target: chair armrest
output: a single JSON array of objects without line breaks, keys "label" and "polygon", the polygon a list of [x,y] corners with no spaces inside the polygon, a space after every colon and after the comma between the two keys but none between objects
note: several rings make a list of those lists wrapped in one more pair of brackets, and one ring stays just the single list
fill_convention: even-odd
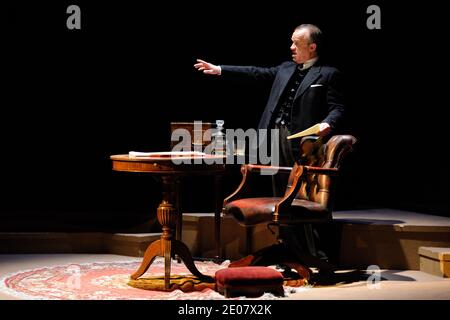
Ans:
[{"label": "chair armrest", "polygon": [[291,184],[286,192],[284,196],[275,206],[275,211],[273,217],[273,222],[278,222],[278,217],[280,213],[287,212],[291,206],[291,205],[301,186],[301,183],[299,183],[305,175],[304,171],[305,166],[301,166],[296,164],[292,169],[293,173],[293,179]]},{"label": "chair armrest", "polygon": [[304,166],[305,172],[305,174],[323,174],[333,176],[337,176],[339,173],[339,169],[335,168],[324,168],[320,167]]},{"label": "chair armrest", "polygon": [[332,176],[338,175],[339,171],[337,168],[327,168],[297,165],[293,167],[294,172],[294,178],[291,185],[286,192],[284,197],[275,205],[275,210],[274,214],[273,221],[278,222],[278,216],[284,212],[288,212],[301,186],[301,181],[305,179],[307,175],[314,174],[322,174]]},{"label": "chair armrest", "polygon": [[271,170],[276,171],[282,173],[286,173],[290,174],[292,167],[285,167],[271,166],[259,165],[251,164],[247,164],[248,170],[252,172],[260,172],[263,170]]},{"label": "chair armrest", "polygon": [[293,168],[289,167],[284,167],[268,166],[249,164],[245,164],[241,166],[242,179],[241,182],[237,188],[232,194],[225,198],[223,202],[223,206],[229,203],[242,197],[243,194],[247,191],[250,179],[250,173],[259,173],[263,170],[273,170],[281,173],[285,173],[289,174]]}]

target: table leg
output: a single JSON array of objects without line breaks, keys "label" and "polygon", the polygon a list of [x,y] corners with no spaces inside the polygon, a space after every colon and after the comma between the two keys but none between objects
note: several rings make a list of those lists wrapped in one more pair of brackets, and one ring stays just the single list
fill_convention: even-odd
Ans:
[{"label": "table leg", "polygon": [[165,285],[164,286],[167,291],[170,287],[170,280],[171,264],[172,244],[172,240],[163,239],[162,242],[162,250],[164,254],[165,272],[164,281]]},{"label": "table leg", "polygon": [[156,256],[163,256],[165,263],[164,290],[170,290],[170,283],[171,261],[172,254],[176,254],[184,263],[190,272],[201,279],[211,281],[214,279],[209,276],[204,275],[198,271],[195,265],[191,254],[188,248],[185,244],[178,240],[173,239],[173,232],[176,227],[178,220],[177,210],[171,203],[176,197],[174,190],[176,190],[176,179],[172,177],[162,177],[163,187],[163,199],[157,210],[157,217],[159,222],[162,226],[162,234],[160,239],[151,243],[144,254],[144,258],[139,268],[131,277],[134,281],[146,272]]},{"label": "table leg", "polygon": [[[176,240],[182,241],[182,227],[183,221],[181,203],[181,181],[177,179],[175,188],[176,200],[177,219],[176,232]],[[178,256],[176,256],[177,262],[181,264],[181,258]]]},{"label": "table leg", "polygon": [[158,220],[162,226],[161,245],[161,250],[164,257],[165,263],[165,277],[164,275],[165,288],[167,291],[170,287],[170,273],[171,265],[172,249],[172,245],[173,231],[177,221],[176,210],[173,205],[169,201],[171,198],[171,194],[169,194],[172,186],[166,186],[162,203],[158,206],[157,213]]},{"label": "table leg", "polygon": [[191,253],[190,253],[188,248],[185,244],[180,241],[174,240],[172,240],[172,249],[183,261],[183,262],[191,273],[199,278],[203,280],[209,281],[213,281],[213,278],[207,275],[203,275],[196,267],[193,259]]},{"label": "table leg", "polygon": [[139,268],[135,273],[131,275],[131,279],[135,280],[145,273],[156,257],[162,255],[161,244],[161,240],[157,240],[153,242],[152,242],[146,250],[143,260]]},{"label": "table leg", "polygon": [[217,259],[221,259],[222,254],[221,253],[221,214],[223,205],[222,188],[222,178],[220,175],[216,175],[214,179],[215,189],[215,212],[214,216],[215,232],[215,242],[217,253],[216,257]]}]

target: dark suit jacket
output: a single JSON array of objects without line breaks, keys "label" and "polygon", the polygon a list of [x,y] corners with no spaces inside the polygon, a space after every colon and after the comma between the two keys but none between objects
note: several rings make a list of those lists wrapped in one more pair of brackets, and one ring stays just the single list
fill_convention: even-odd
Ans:
[{"label": "dark suit jacket", "polygon": [[[336,68],[320,65],[318,60],[311,68],[302,82],[295,96],[293,105],[290,132],[296,133],[305,129],[317,123],[324,122],[330,124],[333,134],[339,126],[342,120],[344,114],[343,87],[340,73]],[[254,78],[256,80],[267,80],[273,82],[271,92],[267,104],[260,121],[258,129],[270,129],[276,116],[276,109],[280,98],[290,78],[294,72],[297,64],[293,62],[286,62],[276,67],[266,68],[247,66],[234,66],[222,65],[222,76],[245,76]]]}]

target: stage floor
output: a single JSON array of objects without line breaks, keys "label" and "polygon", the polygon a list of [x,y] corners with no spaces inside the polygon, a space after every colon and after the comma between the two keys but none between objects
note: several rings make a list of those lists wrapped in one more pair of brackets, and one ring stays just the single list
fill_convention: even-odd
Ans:
[{"label": "stage floor", "polygon": [[372,209],[337,211],[333,212],[333,219],[337,222],[352,224],[383,226],[387,229],[387,226],[392,226],[390,229],[394,228],[399,229],[401,228],[405,231],[428,231],[435,232],[439,228],[446,232],[450,231],[450,218],[446,217],[402,210],[398,210],[390,208],[374,208]]},{"label": "stage floor", "polygon": [[[320,286],[298,292],[291,295],[284,299],[305,300],[414,300],[418,299],[423,300],[450,300],[450,279],[443,278],[427,274],[423,272],[414,270],[404,270],[400,271],[392,270],[381,270],[381,278],[383,280],[379,282],[379,288],[369,285],[366,280],[361,280],[346,284],[328,285]],[[135,258],[125,256],[106,254],[5,254],[0,256],[0,276],[24,270],[33,269],[41,267],[75,263],[86,263],[100,261],[104,262],[121,261],[128,261]],[[16,298],[0,292],[0,300],[15,300]],[[343,270],[339,273],[346,274],[350,270]]]},{"label": "stage floor", "polygon": [[[371,265],[378,265],[381,269],[398,270],[420,270],[419,257],[418,251],[420,247],[437,247],[450,248],[450,218],[387,208],[341,211],[333,211],[333,221],[321,229],[324,248],[339,266],[343,268],[358,268],[363,269]],[[204,257],[214,256],[216,253],[214,244],[213,213],[185,213],[183,219],[183,239],[195,256]],[[241,226],[231,217],[227,216],[222,219],[222,240],[223,256],[231,260],[238,259],[246,255],[246,235],[245,228]],[[276,243],[276,235],[271,234],[265,225],[260,224],[253,230],[252,241],[254,251]]]}]

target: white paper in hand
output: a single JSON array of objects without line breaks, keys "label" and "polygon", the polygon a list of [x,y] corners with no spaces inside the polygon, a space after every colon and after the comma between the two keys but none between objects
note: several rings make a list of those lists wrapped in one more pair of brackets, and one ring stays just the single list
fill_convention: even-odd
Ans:
[{"label": "white paper in hand", "polygon": [[289,139],[298,138],[310,135],[315,135],[319,133],[320,131],[320,124],[316,124],[316,125],[297,133],[289,136],[286,138]]}]

